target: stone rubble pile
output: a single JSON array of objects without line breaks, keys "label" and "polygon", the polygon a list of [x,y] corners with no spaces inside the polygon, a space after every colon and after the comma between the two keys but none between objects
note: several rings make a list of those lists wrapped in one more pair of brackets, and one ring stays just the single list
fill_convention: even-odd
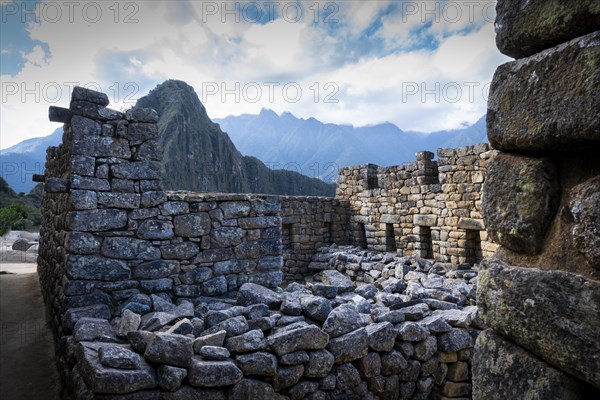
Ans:
[{"label": "stone rubble pile", "polygon": [[385,253],[375,252],[352,246],[339,246],[333,245],[323,247],[313,256],[313,260],[309,265],[309,269],[316,271],[336,270],[343,274],[353,281],[360,283],[374,283],[383,288],[395,284],[406,287],[404,296],[409,296],[410,300],[423,299],[430,302],[438,300],[454,303],[461,306],[466,304],[475,306],[478,270],[478,265],[463,264],[457,265],[413,257],[400,257],[392,253]]},{"label": "stone rubble pile", "polygon": [[224,298],[201,303],[180,299],[175,304],[165,294],[137,295],[135,301],[125,304],[119,316],[109,319],[82,317],[75,323],[72,336],[67,339],[68,352],[74,365],[70,382],[77,382],[77,392],[90,399],[375,399],[470,398],[470,360],[475,340],[483,326],[473,303],[476,271],[458,270],[448,271],[432,262],[418,259],[409,260],[350,247],[351,246],[323,248],[315,258],[322,259],[328,254],[332,263],[340,265],[345,256],[349,264],[362,252],[365,260],[386,265],[386,278],[380,277],[374,282],[357,286],[350,278],[335,270],[320,271],[312,283],[305,284],[291,283],[287,288],[274,290],[252,283],[242,284],[236,299]]}]

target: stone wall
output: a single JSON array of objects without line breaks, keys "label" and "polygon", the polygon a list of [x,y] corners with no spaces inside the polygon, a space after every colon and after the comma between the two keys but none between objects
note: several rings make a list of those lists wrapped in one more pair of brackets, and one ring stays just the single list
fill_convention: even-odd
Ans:
[{"label": "stone wall", "polygon": [[50,120],[65,123],[62,145],[48,150],[42,209],[43,217],[38,268],[44,296],[55,333],[64,398],[95,399],[249,398],[300,399],[427,398],[430,393],[452,397],[468,395],[468,364],[477,330],[471,323],[478,320],[475,308],[445,312],[444,300],[433,306],[403,293],[404,285],[359,287],[337,271],[320,272],[322,283],[289,285],[284,293],[279,287],[283,281],[304,280],[314,272],[308,268],[313,256],[324,245],[349,243],[350,209],[346,200],[307,197],[171,192],[162,191],[161,156],[155,110],[133,109],[124,114],[108,108],[107,95],[75,87],[69,109],[50,107]]},{"label": "stone wall", "polygon": [[284,280],[288,282],[302,282],[313,273],[307,268],[313,256],[321,246],[334,243],[342,245],[349,243],[349,216],[347,202],[335,199],[312,197],[282,197],[282,221],[282,238],[284,265],[283,266]]},{"label": "stone wall", "polygon": [[341,169],[339,174],[336,198],[348,202],[350,207],[351,239],[354,245],[377,251],[393,251],[402,256],[421,257],[454,264],[477,263],[493,254],[497,246],[490,241],[481,214],[481,191],[488,163],[495,154],[486,144],[455,149],[438,149],[438,161],[433,160],[434,154],[430,152],[417,152],[416,162],[390,167],[381,167],[371,164]]},{"label": "stone wall", "polygon": [[600,298],[600,158],[600,3],[593,1],[571,2],[498,0],[496,30],[498,47],[503,53],[519,58],[498,67],[491,84],[487,118],[488,134],[492,146],[501,152],[488,166],[483,195],[483,216],[490,237],[501,246],[492,259],[484,262],[480,271],[477,298],[481,316],[489,329],[478,337],[473,364],[473,398],[481,399],[525,398],[529,399],[558,398],[565,399],[596,398],[600,396],[600,316],[599,312]]}]

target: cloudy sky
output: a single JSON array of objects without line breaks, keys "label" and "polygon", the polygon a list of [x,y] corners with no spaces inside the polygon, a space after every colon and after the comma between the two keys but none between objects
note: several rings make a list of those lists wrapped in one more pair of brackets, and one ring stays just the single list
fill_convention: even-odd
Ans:
[{"label": "cloudy sky", "polygon": [[289,111],[300,117],[313,117],[326,122],[347,123],[359,126],[390,121],[405,130],[429,131],[457,128],[474,122],[484,114],[488,86],[496,66],[509,60],[495,49],[493,24],[495,1],[407,1],[399,0],[339,1],[293,0],[255,1],[20,1],[0,0],[2,10],[0,40],[1,62],[1,127],[0,148],[6,148],[30,137],[48,135],[58,126],[46,120],[49,105],[68,106],[71,88],[76,84],[101,90],[108,94],[114,109],[123,109],[166,79],[181,79],[193,85],[211,118],[259,112],[262,107],[280,112]]}]

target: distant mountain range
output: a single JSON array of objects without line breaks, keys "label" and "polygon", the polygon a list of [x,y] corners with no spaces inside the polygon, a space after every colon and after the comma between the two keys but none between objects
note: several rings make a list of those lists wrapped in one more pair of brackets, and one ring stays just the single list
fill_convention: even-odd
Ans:
[{"label": "distant mountain range", "polygon": [[240,151],[245,154],[251,154],[270,166],[294,170],[329,181],[334,181],[337,168],[353,165],[372,163],[382,166],[396,165],[415,160],[415,153],[424,150],[435,152],[438,147],[458,147],[487,142],[485,116],[472,125],[462,129],[429,133],[411,132],[403,131],[393,124],[387,123],[363,127],[354,127],[350,125],[339,125],[321,122],[313,118],[303,119],[286,112],[280,115],[271,110],[264,109],[257,115],[230,116],[222,119],[214,119],[230,137]]},{"label": "distant mountain range", "polygon": [[[460,147],[487,141],[485,115],[473,125],[461,129],[428,133],[403,131],[391,123],[362,127],[324,123],[313,118],[303,119],[286,112],[280,115],[265,108],[257,115],[231,116],[211,121],[192,87],[181,81],[168,80],[138,101],[138,106],[155,108],[159,114],[159,128],[164,149],[165,184],[168,189],[182,189],[202,191],[244,192],[281,194],[330,195],[334,192],[333,186],[309,177],[317,177],[328,182],[335,182],[338,168],[365,163],[374,163],[382,166],[395,165],[413,161],[417,151],[427,150],[435,152],[438,147]],[[46,147],[58,145],[62,139],[62,126],[48,136],[28,139],[0,152],[1,175],[16,192],[29,192],[35,185],[31,180],[32,174],[43,173]]]},{"label": "distant mountain range", "polygon": [[193,88],[183,81],[169,80],[159,85],[146,96],[139,99],[136,106],[154,108],[159,116],[158,128],[163,149],[164,181],[166,189],[182,189],[196,191],[212,191],[246,193],[261,193],[295,195],[310,195],[333,196],[335,189],[334,185],[287,170],[271,170],[259,160],[253,157],[243,156],[225,133],[216,124],[211,121]]},{"label": "distant mountain range", "polygon": [[33,174],[43,174],[46,157],[46,148],[49,146],[56,146],[61,143],[63,131],[62,127],[56,129],[53,133],[47,136],[28,139],[6,149],[0,150],[0,174],[14,191],[18,193],[22,192],[27,193],[37,184],[31,181]]}]

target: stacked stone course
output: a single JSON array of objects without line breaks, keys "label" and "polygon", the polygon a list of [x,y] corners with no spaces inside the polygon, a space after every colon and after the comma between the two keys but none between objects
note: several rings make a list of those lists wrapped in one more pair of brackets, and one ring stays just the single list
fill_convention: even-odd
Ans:
[{"label": "stacked stone course", "polygon": [[[135,108],[124,114],[107,108],[108,100],[105,94],[75,87],[69,109],[50,107],[50,119],[65,124],[62,145],[48,149],[38,270],[57,343],[57,354],[65,398],[128,399],[242,398],[311,399],[415,398],[468,396],[471,349],[481,325],[471,298],[476,278],[469,269],[451,270],[422,261],[406,264],[375,281],[348,278],[350,269],[336,264],[347,276],[333,270],[316,272],[311,266],[323,245],[350,243],[351,198],[327,198],[176,192],[163,192],[161,178],[161,156],[155,110]],[[431,153],[421,153],[416,164],[385,169],[387,174],[369,175],[369,185],[387,185],[409,170],[417,172],[411,193],[432,201],[444,193],[427,194],[430,187],[441,187]],[[467,148],[440,152],[440,163],[449,173],[469,175],[460,179],[465,191],[479,190],[469,182],[487,157],[480,154],[488,148]],[[437,277],[426,281],[434,287],[418,290],[417,281],[427,274],[443,274],[447,287],[436,288]],[[400,199],[415,202],[422,219],[428,219],[433,203],[419,204],[416,199]],[[385,200],[393,205],[405,184],[397,184]],[[290,284],[284,293],[279,287],[283,280],[312,281],[309,285]],[[376,211],[395,218],[396,207]],[[474,225],[478,214],[467,214]]]},{"label": "stacked stone course", "polygon": [[301,282],[311,275],[308,266],[313,256],[321,246],[334,243],[342,245],[350,243],[348,222],[349,216],[347,202],[343,200],[312,197],[290,197],[286,196],[281,198],[282,204],[282,232],[284,264],[282,270],[284,274],[284,279],[288,282]]},{"label": "stacked stone course", "polygon": [[600,112],[600,3],[593,1],[574,2],[498,0],[496,31],[499,51],[518,58],[497,68],[491,85],[487,117],[488,134],[491,145],[501,153],[489,164],[483,192],[483,216],[490,237],[501,246],[492,259],[484,261],[479,275],[477,299],[482,318],[488,327],[478,338],[473,363],[473,398],[489,400],[512,398],[542,399],[549,398],[572,399],[600,397],[600,313],[600,252]]},{"label": "stacked stone course", "polygon": [[438,161],[433,161],[434,154],[430,152],[417,152],[416,162],[390,167],[380,167],[370,164],[340,169],[336,197],[349,202],[351,213],[352,243],[376,251],[396,251],[398,255],[427,258],[455,264],[476,263],[492,255],[498,247],[489,240],[481,214],[481,190],[489,160],[496,154],[485,144],[455,149],[438,149]]}]

